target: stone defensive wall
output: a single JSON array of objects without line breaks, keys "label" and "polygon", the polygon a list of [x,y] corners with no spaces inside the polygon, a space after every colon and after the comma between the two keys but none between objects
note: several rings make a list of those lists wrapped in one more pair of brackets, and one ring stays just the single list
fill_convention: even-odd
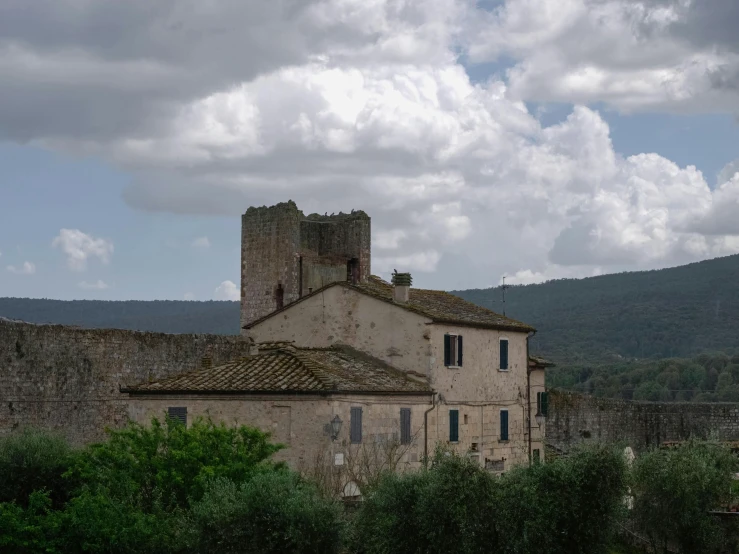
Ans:
[{"label": "stone defensive wall", "polygon": [[682,441],[690,438],[713,439],[724,441],[739,441],[739,403],[642,402],[601,398],[585,395],[551,390],[549,394],[549,412],[546,423],[546,444],[563,453],[579,443],[593,441],[620,443],[638,452],[671,441]]},{"label": "stone defensive wall", "polygon": [[201,366],[203,358],[211,358],[213,365],[247,355],[248,349],[246,342],[237,336],[152,333],[109,329],[86,329],[57,325],[38,325],[12,321],[0,317],[0,435],[25,425],[58,430],[76,444],[104,439],[104,428],[122,426],[128,418],[127,396],[119,393],[119,387],[164,377]]}]

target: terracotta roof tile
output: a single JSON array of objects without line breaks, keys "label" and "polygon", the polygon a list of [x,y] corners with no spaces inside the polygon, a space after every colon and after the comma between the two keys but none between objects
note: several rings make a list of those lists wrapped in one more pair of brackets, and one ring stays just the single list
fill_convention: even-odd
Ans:
[{"label": "terracotta roof tile", "polygon": [[431,389],[425,380],[414,378],[390,366],[379,360],[348,347],[338,346],[322,349],[305,349],[292,347],[285,343],[280,347],[275,347],[275,343],[260,345],[260,353],[212,368],[194,370],[167,379],[135,385],[121,390],[130,393],[215,393],[280,392],[321,393],[330,392],[431,393]]}]

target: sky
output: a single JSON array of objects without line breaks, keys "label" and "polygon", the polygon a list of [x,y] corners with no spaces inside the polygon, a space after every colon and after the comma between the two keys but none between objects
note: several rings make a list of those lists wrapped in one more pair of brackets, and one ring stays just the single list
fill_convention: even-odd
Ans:
[{"label": "sky", "polygon": [[462,289],[546,280],[667,267],[739,253],[739,2],[732,0],[289,0],[129,0],[115,3],[92,0],[40,0],[0,3],[0,296],[72,299],[237,299],[240,261],[240,215],[249,207],[294,199],[306,214],[364,209],[372,218],[373,273],[386,277],[393,268],[413,273],[415,287]]}]

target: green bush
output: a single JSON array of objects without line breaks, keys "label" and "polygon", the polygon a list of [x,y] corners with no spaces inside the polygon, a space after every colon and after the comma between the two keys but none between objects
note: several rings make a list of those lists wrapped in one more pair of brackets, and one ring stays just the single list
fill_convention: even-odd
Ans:
[{"label": "green bush", "polygon": [[632,516],[638,530],[648,538],[654,552],[664,552],[670,545],[685,553],[712,552],[720,548],[727,539],[719,522],[708,511],[719,509],[730,494],[732,477],[737,465],[737,459],[727,449],[717,444],[692,441],[673,449],[660,449],[647,452],[635,460],[632,486],[634,501]]},{"label": "green bush", "polygon": [[370,554],[396,552],[449,552],[472,553],[493,551],[508,554],[527,554],[540,551],[552,554],[589,554],[605,552],[613,534],[614,522],[620,513],[626,488],[625,460],[619,451],[601,447],[581,450],[548,464],[519,467],[501,478],[494,477],[466,458],[437,454],[433,467],[427,471],[400,476],[388,475],[367,498],[356,516],[353,528],[352,542],[355,552]]},{"label": "green bush", "polygon": [[0,552],[7,554],[35,554],[42,553],[53,554],[63,551],[58,537],[60,528],[60,519],[57,514],[51,510],[52,502],[47,492],[36,491],[31,493],[27,499],[27,507],[24,508],[12,502],[6,503],[0,503]]},{"label": "green bush", "polygon": [[0,502],[15,502],[22,507],[27,506],[31,492],[45,489],[53,506],[58,508],[67,500],[70,490],[70,482],[62,477],[69,468],[72,457],[72,450],[64,438],[46,431],[27,429],[0,438]]},{"label": "green bush", "polygon": [[210,481],[202,499],[192,506],[192,518],[201,538],[196,552],[218,554],[241,553],[245,554],[278,553],[286,552],[312,554],[339,552],[344,528],[341,507],[334,501],[321,497],[313,485],[304,481],[295,473],[287,471],[258,475],[248,482],[239,485],[227,479],[221,478]]},{"label": "green bush", "polygon": [[550,554],[593,554],[607,552],[615,530],[615,523],[623,513],[623,501],[626,493],[627,475],[625,460],[620,450],[602,446],[577,449],[567,457],[561,457],[547,464],[536,464],[530,467],[521,466],[502,477],[499,499],[498,522],[502,539],[502,552],[513,554],[527,554],[531,552],[546,552]]},{"label": "green bush", "polygon": [[69,475],[82,482],[95,494],[103,494],[124,504],[140,507],[147,514],[157,507],[187,509],[191,500],[197,500],[202,496],[205,482],[213,477],[224,477],[238,483],[247,480],[256,473],[273,470],[282,466],[268,459],[282,447],[269,443],[269,435],[251,427],[227,427],[224,423],[217,424],[209,419],[196,419],[189,428],[167,417],[164,423],[154,418],[149,428],[132,422],[126,429],[111,431],[107,442],[91,446],[78,458]]}]

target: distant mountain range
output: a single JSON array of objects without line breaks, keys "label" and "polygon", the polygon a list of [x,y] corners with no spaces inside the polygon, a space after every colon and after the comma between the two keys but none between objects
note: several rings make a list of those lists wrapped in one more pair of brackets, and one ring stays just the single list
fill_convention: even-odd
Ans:
[{"label": "distant mountain range", "polygon": [[[506,290],[506,315],[534,325],[539,330],[532,343],[534,351],[561,363],[585,363],[612,362],[627,358],[689,357],[705,351],[721,350],[731,352],[739,347],[739,255],[721,258],[663,270],[615,274],[583,279],[563,279],[535,285],[513,286]],[[0,316],[38,323],[56,323],[96,328],[106,327],[178,333],[238,334],[239,330],[239,302],[211,301],[65,301],[38,299],[0,298]],[[451,291],[470,301],[499,312],[503,311],[502,290],[498,288]]]}]

